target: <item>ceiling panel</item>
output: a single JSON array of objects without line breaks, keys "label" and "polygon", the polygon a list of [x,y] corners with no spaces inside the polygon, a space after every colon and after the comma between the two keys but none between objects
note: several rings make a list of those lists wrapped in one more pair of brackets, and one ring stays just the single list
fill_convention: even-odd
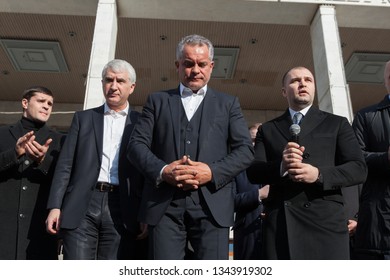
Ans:
[{"label": "ceiling panel", "polygon": [[[250,110],[283,111],[287,104],[281,94],[281,79],[286,70],[294,66],[301,65],[313,69],[313,63],[310,32],[310,25],[300,21],[300,25],[283,24],[283,18],[279,18],[279,23],[220,22],[216,21],[134,18],[120,17],[118,23],[118,31],[116,57],[127,60],[135,67],[137,74],[137,84],[135,92],[130,98],[130,103],[135,106],[142,106],[148,94],[154,91],[178,86],[177,75],[174,63],[176,43],[185,35],[197,33],[209,38],[217,47],[236,47],[240,49],[236,70],[232,79],[226,80],[211,80],[210,86],[239,97],[242,109]],[[71,15],[20,13],[0,12],[0,38],[59,41],[70,72],[62,73],[16,72],[3,49],[0,47],[0,101],[20,101],[20,95],[24,89],[32,85],[45,85],[54,91],[56,103],[73,104],[80,104],[84,103],[85,81],[88,68],[95,21],[95,17],[90,15]],[[377,29],[341,27],[339,31],[341,36],[343,60],[346,64],[353,52],[390,52],[390,29]],[[350,83],[349,87],[354,111],[383,98],[385,91],[384,85],[377,85]],[[315,6],[311,5],[305,8],[306,17],[305,22],[315,13]],[[291,7],[293,12],[299,14],[298,6]],[[90,1],[90,5],[94,6],[94,1]]]}]

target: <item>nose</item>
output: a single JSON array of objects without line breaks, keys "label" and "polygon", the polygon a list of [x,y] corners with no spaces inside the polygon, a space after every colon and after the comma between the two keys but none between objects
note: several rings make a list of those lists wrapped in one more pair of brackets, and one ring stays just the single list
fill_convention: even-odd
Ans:
[{"label": "nose", "polygon": [[193,67],[192,68],[192,72],[196,74],[198,74],[200,72],[199,68],[200,70],[199,66],[195,63]]},{"label": "nose", "polygon": [[113,89],[117,88],[117,85],[118,83],[116,79],[113,79],[112,83],[111,84],[111,88],[115,88]]}]

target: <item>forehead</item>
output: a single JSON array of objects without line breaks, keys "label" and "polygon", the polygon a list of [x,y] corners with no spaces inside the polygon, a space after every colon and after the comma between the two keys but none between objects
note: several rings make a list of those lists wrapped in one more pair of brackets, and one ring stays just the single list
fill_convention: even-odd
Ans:
[{"label": "forehead", "polygon": [[107,77],[119,77],[126,78],[130,75],[125,70],[121,69],[116,69],[115,72],[112,68],[108,68],[105,75]]},{"label": "forehead", "polygon": [[44,100],[53,100],[53,97],[44,93],[40,92],[36,92],[31,98],[31,99]]},{"label": "forehead", "polygon": [[186,44],[183,49],[183,57],[184,59],[189,58],[193,58],[195,57],[204,59],[208,59],[209,57],[209,50],[207,46],[208,45],[191,44],[193,45],[187,44]]},{"label": "forehead", "polygon": [[313,75],[308,69],[304,68],[294,68],[296,69],[292,69],[287,75],[287,78],[290,79],[305,77],[309,77],[314,78]]}]

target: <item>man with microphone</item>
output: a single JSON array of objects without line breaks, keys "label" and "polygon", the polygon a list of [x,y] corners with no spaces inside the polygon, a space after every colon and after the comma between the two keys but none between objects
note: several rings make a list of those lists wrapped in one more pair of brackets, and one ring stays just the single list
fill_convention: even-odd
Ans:
[{"label": "man with microphone", "polygon": [[250,182],[259,184],[270,183],[269,197],[263,203],[265,208],[264,229],[264,255],[266,259],[349,259],[349,238],[341,188],[363,183],[367,174],[367,168],[352,127],[346,118],[334,115],[320,110],[313,105],[315,94],[315,82],[313,74],[306,67],[293,67],[283,77],[282,95],[287,99],[289,107],[283,115],[263,124],[256,137],[255,148],[255,160],[247,172]]}]

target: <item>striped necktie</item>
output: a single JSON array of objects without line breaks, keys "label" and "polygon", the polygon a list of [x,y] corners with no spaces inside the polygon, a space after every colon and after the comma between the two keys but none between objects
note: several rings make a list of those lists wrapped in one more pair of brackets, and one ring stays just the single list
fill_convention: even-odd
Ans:
[{"label": "striped necktie", "polygon": [[298,112],[294,114],[293,119],[293,124],[300,124],[302,117],[303,119],[303,114],[299,112]]}]

